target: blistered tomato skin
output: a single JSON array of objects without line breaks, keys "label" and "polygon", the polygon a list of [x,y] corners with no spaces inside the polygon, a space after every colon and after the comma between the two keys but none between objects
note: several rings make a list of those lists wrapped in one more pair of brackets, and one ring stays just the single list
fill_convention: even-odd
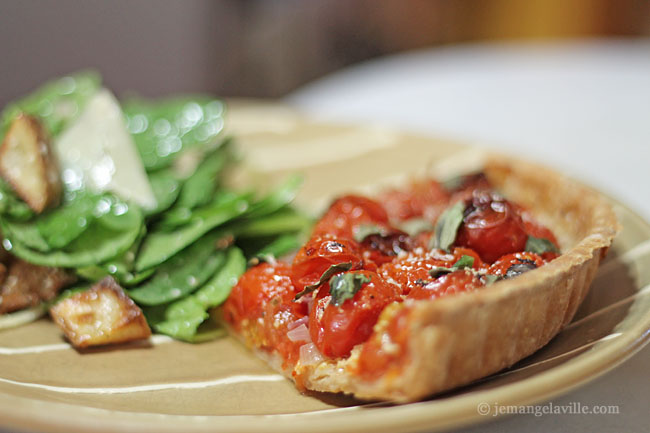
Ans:
[{"label": "blistered tomato skin", "polygon": [[365,261],[370,261],[379,266],[390,261],[394,260],[397,255],[402,252],[409,252],[415,248],[415,241],[407,234],[398,230],[393,230],[385,234],[371,234],[367,236],[361,241],[360,246],[363,251]]},{"label": "blistered tomato skin", "polygon": [[524,250],[528,236],[524,228],[523,221],[512,205],[498,194],[486,191],[476,190],[473,195],[471,201],[466,208],[463,220],[456,237],[455,245],[470,248],[477,252],[485,262],[492,263],[503,255]]},{"label": "blistered tomato skin", "polygon": [[472,272],[468,270],[461,270],[439,276],[432,281],[425,284],[418,285],[412,289],[406,299],[430,300],[454,294],[472,291],[483,285],[479,278]]},{"label": "blistered tomato skin", "polygon": [[332,265],[344,263],[351,263],[351,269],[361,269],[364,265],[362,254],[358,243],[352,240],[345,238],[339,238],[328,235],[320,236],[316,235],[309,240],[298,252],[294,259],[291,271],[291,279],[298,292],[303,290],[305,286],[314,284],[318,282],[322,274]]},{"label": "blistered tomato skin", "polygon": [[331,235],[337,237],[344,237],[350,239],[354,239],[354,235],[361,226],[365,224],[373,224],[381,226],[388,226],[388,216],[385,210],[379,202],[365,197],[353,195],[348,195],[335,200],[325,214],[314,227],[313,236]]},{"label": "blistered tomato skin", "polygon": [[352,299],[348,299],[341,305],[337,307],[330,303],[329,284],[320,288],[309,314],[309,330],[313,342],[322,354],[332,358],[347,357],[354,346],[367,340],[372,333],[373,328],[382,310],[389,304],[400,299],[398,286],[385,282],[377,273],[367,271],[355,271],[369,278],[370,282],[364,284]]},{"label": "blistered tomato skin", "polygon": [[531,252],[518,252],[503,256],[490,266],[487,273],[508,278],[518,275],[528,270],[535,269],[543,265],[545,261],[542,256]]},{"label": "blistered tomato skin", "polygon": [[481,269],[484,265],[477,253],[469,249],[458,247],[453,249],[452,253],[446,253],[441,250],[426,251],[421,248],[404,256],[399,257],[393,261],[385,264],[380,267],[379,272],[383,277],[400,285],[403,295],[407,295],[413,290],[433,282],[434,279],[430,273],[435,267],[450,267],[460,259],[464,254],[474,258],[473,269]]},{"label": "blistered tomato skin", "polygon": [[412,218],[416,218],[423,217],[431,220],[435,219],[447,204],[449,199],[449,194],[438,181],[429,179],[412,182],[406,189],[397,189],[388,191],[382,195],[381,200],[391,218],[397,220],[406,220]]},{"label": "blistered tomato skin", "polygon": [[293,302],[296,291],[290,279],[290,265],[279,262],[273,265],[264,263],[254,267],[245,272],[232,290],[229,297],[223,306],[222,313],[225,320],[235,329],[242,333],[247,340],[256,346],[266,350],[276,350],[281,354],[286,365],[295,364],[298,359],[300,345],[304,343],[290,341],[287,336],[290,325],[294,322],[306,316],[308,312],[305,304]]}]

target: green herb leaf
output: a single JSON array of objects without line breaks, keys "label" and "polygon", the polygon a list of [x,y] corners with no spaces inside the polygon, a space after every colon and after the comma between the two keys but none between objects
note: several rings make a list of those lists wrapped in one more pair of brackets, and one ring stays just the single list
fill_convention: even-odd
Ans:
[{"label": "green herb leaf", "polygon": [[363,274],[354,272],[347,272],[349,273],[340,274],[331,278],[330,283],[330,293],[331,297],[330,304],[334,306],[340,306],[348,299],[352,299],[356,293],[360,290],[363,285],[372,281],[369,277]]},{"label": "green herb leaf", "polygon": [[297,300],[306,294],[310,293],[314,291],[327,282],[336,274],[350,270],[352,267],[352,262],[345,262],[331,265],[321,276],[318,282],[314,284],[305,286],[303,290],[294,296],[294,301]]},{"label": "green herb leaf", "polygon": [[63,129],[82,112],[86,104],[95,93],[99,90],[101,82],[99,75],[93,72],[85,71],[51,81],[43,85],[24,98],[10,104],[3,110],[0,120],[0,138],[13,119],[21,112],[38,117],[42,122],[45,128],[52,137],[56,137]]},{"label": "green herb leaf", "polygon": [[428,274],[435,278],[436,278],[442,275],[457,271],[463,269],[471,269],[474,263],[474,257],[467,255],[463,255],[459,260],[454,263],[451,267],[437,266],[431,269]]},{"label": "green herb leaf", "polygon": [[189,223],[174,231],[156,230],[149,232],[144,239],[135,263],[135,271],[141,271],[160,264],[197,240],[214,228],[232,220],[240,215],[247,209],[248,203],[239,196],[234,196],[224,200],[220,200],[201,208],[195,212]]},{"label": "green herb leaf", "polygon": [[368,236],[376,234],[381,235],[385,235],[386,233],[385,228],[379,226],[375,224],[362,224],[355,230],[354,237],[355,241],[361,242]]},{"label": "green herb leaf", "polygon": [[465,269],[468,268],[472,268],[473,265],[475,260],[474,257],[467,255],[463,255],[458,261],[454,263],[455,264],[451,267],[455,270]]},{"label": "green herb leaf", "polygon": [[411,219],[401,222],[398,228],[406,233],[410,236],[414,236],[422,232],[429,231],[433,231],[434,227],[431,221],[421,218],[411,218]]},{"label": "green herb leaf", "polygon": [[220,251],[215,252],[215,234],[210,234],[209,236],[205,236],[168,260],[158,267],[150,280],[138,287],[129,291],[129,295],[139,304],[151,306],[163,304],[183,297],[193,292],[206,282],[222,264],[225,259],[224,253]]},{"label": "green herb leaf", "polygon": [[122,106],[127,122],[128,127],[147,171],[152,171],[169,166],[182,152],[194,148],[204,148],[214,144],[218,141],[222,133],[224,122],[223,116],[225,111],[223,102],[210,98],[195,96],[154,101],[132,100],[124,102]]},{"label": "green herb leaf", "polygon": [[463,220],[463,215],[465,208],[465,204],[462,200],[458,202],[446,209],[437,222],[435,232],[435,247],[448,251],[450,247],[454,242],[456,238],[457,232]]},{"label": "green herb leaf", "polygon": [[532,236],[528,236],[525,247],[525,251],[532,252],[537,254],[541,254],[546,252],[550,252],[559,253],[559,249],[549,240],[545,238],[537,238]]},{"label": "green herb leaf", "polygon": [[485,274],[487,275],[484,275],[485,284],[488,285],[490,285],[502,279],[502,277],[498,275],[489,274]]}]

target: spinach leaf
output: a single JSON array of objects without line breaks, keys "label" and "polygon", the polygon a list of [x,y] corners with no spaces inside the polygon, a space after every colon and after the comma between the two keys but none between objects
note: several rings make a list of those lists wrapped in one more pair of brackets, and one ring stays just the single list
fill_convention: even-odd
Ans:
[{"label": "spinach leaf", "polygon": [[0,122],[0,140],[4,135],[9,125],[16,116],[22,112],[38,117],[50,135],[54,137],[60,133],[65,126],[79,115],[89,100],[99,89],[101,82],[99,75],[93,72],[86,71],[54,80],[45,84],[26,97],[10,104],[3,110]]},{"label": "spinach leaf", "polygon": [[211,234],[210,236],[206,236],[194,243],[159,266],[150,280],[138,287],[129,291],[129,295],[139,304],[151,306],[163,304],[183,297],[193,292],[210,277],[225,259],[225,253],[221,251],[215,252],[216,246],[216,234]]},{"label": "spinach leaf", "polygon": [[292,175],[283,182],[278,188],[262,199],[251,205],[249,210],[247,211],[246,216],[252,218],[267,215],[279,210],[293,201],[299,188],[303,182],[303,178],[298,175]]},{"label": "spinach leaf", "polygon": [[267,236],[283,233],[300,231],[311,226],[313,220],[291,208],[285,208],[270,215],[252,219],[238,220],[232,224],[232,230],[235,236],[243,238]]},{"label": "spinach leaf", "polygon": [[192,209],[198,206],[205,205],[213,198],[217,183],[218,176],[227,162],[228,158],[223,146],[211,152],[199,165],[195,171],[184,183],[181,190],[180,195],[176,204],[181,208]]},{"label": "spinach leaf", "polygon": [[4,179],[0,178],[0,214],[5,215],[16,221],[25,221],[31,219],[34,215],[33,211],[26,203],[16,196],[12,188]]},{"label": "spinach leaf", "polygon": [[172,173],[171,170],[164,169],[148,174],[149,181],[156,199],[157,205],[155,209],[148,210],[146,214],[148,216],[156,215],[170,208],[178,198],[180,191],[180,183]]},{"label": "spinach leaf", "polygon": [[141,217],[139,224],[122,231],[112,230],[93,222],[86,231],[63,249],[45,252],[36,251],[16,239],[9,238],[5,232],[11,252],[17,256],[29,262],[40,265],[59,267],[82,267],[104,262],[123,253],[129,249],[140,235],[142,223]]},{"label": "spinach leaf", "polygon": [[10,241],[10,243],[18,243],[23,245],[28,248],[44,253],[50,251],[52,248],[43,236],[36,225],[31,222],[14,221],[4,218],[0,218],[0,225],[4,237]]},{"label": "spinach leaf", "polygon": [[245,257],[237,247],[231,247],[226,253],[226,258],[224,263],[215,273],[210,280],[190,296],[171,303],[164,307],[164,311],[158,311],[158,318],[153,325],[155,331],[186,341],[195,342],[199,327],[209,316],[207,310],[220,304],[226,300],[232,287],[236,284],[241,274],[245,271],[246,263]]},{"label": "spinach leaf", "polygon": [[250,265],[255,265],[262,261],[270,262],[274,261],[277,257],[281,257],[290,252],[299,249],[302,244],[302,237],[298,234],[285,234],[277,237],[253,254],[253,256],[249,262]]},{"label": "spinach leaf", "polygon": [[36,227],[49,246],[53,249],[61,248],[67,245],[82,234],[87,229],[94,218],[95,209],[101,197],[93,194],[83,192],[79,192],[75,194],[74,198],[61,206],[38,217],[35,223]]},{"label": "spinach leaf", "polygon": [[134,100],[128,101],[122,104],[123,110],[127,119],[127,125],[141,156],[144,165],[148,172],[169,166],[181,152],[188,149],[210,145],[216,142],[223,129],[224,103],[219,100],[203,97],[184,97],[150,102]]},{"label": "spinach leaf", "polygon": [[197,211],[189,223],[171,232],[161,230],[150,232],[144,240],[135,263],[135,271],[141,271],[157,265],[163,262],[192,243],[211,230],[241,215],[246,211],[249,203],[240,196],[232,196],[227,200],[219,201],[204,207]]}]

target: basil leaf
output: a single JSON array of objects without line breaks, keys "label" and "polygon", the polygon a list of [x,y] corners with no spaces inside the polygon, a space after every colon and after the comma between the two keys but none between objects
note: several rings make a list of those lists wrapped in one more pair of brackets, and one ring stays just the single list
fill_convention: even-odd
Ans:
[{"label": "basil leaf", "polygon": [[305,286],[303,290],[294,296],[294,301],[297,300],[306,294],[310,293],[314,291],[322,285],[329,281],[332,276],[338,273],[347,271],[352,268],[352,262],[345,262],[331,265],[321,276],[318,282],[314,284]]},{"label": "basil leaf", "polygon": [[357,229],[354,234],[354,238],[356,242],[361,242],[367,237],[371,235],[376,234],[383,236],[387,233],[384,228],[378,225],[374,224],[361,224]]},{"label": "basil leaf", "polygon": [[502,279],[502,277],[498,275],[489,274],[485,274],[487,275],[484,275],[485,285],[490,285]]},{"label": "basil leaf", "polygon": [[372,281],[369,277],[363,274],[354,272],[350,272],[348,273],[340,274],[331,278],[330,283],[330,293],[331,297],[330,304],[337,307],[342,305],[347,300],[353,298],[356,293],[360,290],[363,285]]},{"label": "basil leaf", "polygon": [[559,249],[549,240],[545,238],[537,238],[532,236],[528,236],[525,247],[525,251],[534,253],[538,254],[542,254],[546,252],[550,252],[559,253]]},{"label": "basil leaf", "polygon": [[474,257],[467,255],[463,255],[458,261],[454,263],[455,264],[451,267],[455,270],[465,269],[468,268],[472,268],[473,265],[475,260]]},{"label": "basil leaf", "polygon": [[463,215],[465,208],[465,204],[462,200],[458,202],[446,209],[439,219],[436,225],[434,238],[436,247],[449,252],[449,247],[453,244],[456,238],[457,232],[463,220]]},{"label": "basil leaf", "polygon": [[454,263],[451,267],[437,266],[431,269],[428,274],[435,278],[436,278],[444,274],[446,274],[463,269],[471,269],[474,263],[474,257],[467,255],[463,255],[459,260]]},{"label": "basil leaf", "polygon": [[422,232],[434,230],[434,227],[431,221],[421,218],[413,218],[408,220],[401,222],[398,227],[401,230],[405,232],[410,236],[414,236]]}]

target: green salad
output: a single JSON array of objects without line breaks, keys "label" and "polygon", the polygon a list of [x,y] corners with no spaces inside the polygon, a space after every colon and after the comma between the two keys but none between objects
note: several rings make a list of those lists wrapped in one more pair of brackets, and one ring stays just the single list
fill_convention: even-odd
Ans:
[{"label": "green salad", "polygon": [[37,213],[17,192],[16,185],[0,178],[0,227],[4,250],[31,264],[68,269],[77,279],[60,297],[88,289],[92,284],[111,275],[143,312],[152,330],[181,340],[195,342],[211,338],[215,333],[208,311],[224,301],[251,259],[271,259],[297,249],[312,221],[290,205],[301,183],[300,177],[290,177],[264,197],[251,190],[234,190],[224,185],[225,174],[236,167],[238,159],[234,139],[224,134],[224,101],[203,96],[177,98],[153,101],[135,99],[119,101],[103,87],[98,74],[83,72],[47,83],[28,96],[7,106],[0,118],[0,143],[17,116],[26,114],[38,120],[50,139],[50,145],[57,157],[62,190],[58,202]]}]

